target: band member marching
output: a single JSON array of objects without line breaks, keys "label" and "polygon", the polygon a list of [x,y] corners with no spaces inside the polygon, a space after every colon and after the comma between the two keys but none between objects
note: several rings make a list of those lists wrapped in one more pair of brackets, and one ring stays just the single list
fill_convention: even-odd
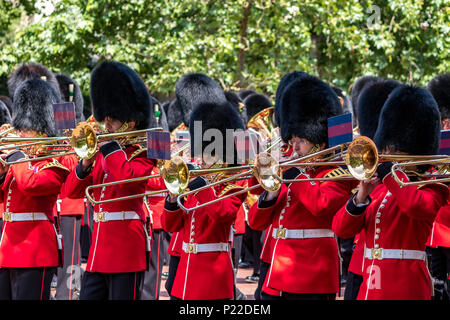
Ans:
[{"label": "band member marching", "polygon": [[[3,229],[0,245],[0,298],[17,300],[50,300],[50,287],[53,276],[56,272],[56,268],[62,264],[62,240],[57,231],[53,216],[53,209],[62,184],[69,173],[68,169],[59,163],[55,158],[46,159],[0,166],[1,184],[1,195],[4,204]],[[53,115],[53,104],[59,102],[58,93],[50,84],[42,80],[27,80],[18,86],[14,95],[14,102],[15,116],[12,123],[20,137],[56,136],[56,132]],[[14,151],[5,158],[9,162],[23,160],[26,156],[23,151]],[[26,150],[30,156],[39,154],[44,155],[46,150],[39,147]]]},{"label": "band member marching", "polygon": [[[395,179],[392,172],[392,162],[384,162],[378,165],[376,174],[370,179],[360,182],[359,189],[338,212],[333,221],[333,229],[340,237],[349,238],[362,231],[365,233],[365,240],[363,270],[363,280],[357,298],[358,300],[391,299],[411,299],[415,300],[430,299],[432,293],[430,278],[426,263],[425,244],[430,234],[433,222],[440,208],[445,204],[449,194],[447,186],[437,183],[429,183],[418,186],[401,186]],[[401,155],[432,155],[438,152],[440,137],[440,118],[437,105],[431,94],[422,88],[407,86],[400,86],[391,92],[381,111],[379,122],[374,138],[377,147],[382,154]],[[402,182],[407,182],[416,179],[416,175],[409,177],[401,168],[394,171]],[[424,169],[417,166],[416,172],[423,173]],[[380,182],[382,188],[375,189]]]},{"label": "band member marching", "polygon": [[[93,240],[90,250],[85,273],[82,282],[80,299],[85,300],[110,299],[132,300],[139,299],[142,276],[147,267],[150,247],[150,240],[145,222],[145,215],[142,205],[142,198],[126,200],[95,205]],[[118,62],[111,61],[101,63],[91,73],[91,98],[94,116],[97,121],[103,121],[109,133],[145,129],[155,123],[149,92],[137,74],[128,67]],[[138,145],[129,143],[125,138],[122,146],[116,141],[99,142],[99,151],[93,158],[81,160],[74,171],[69,175],[62,194],[72,198],[83,196],[88,185],[97,184],[145,176],[150,174],[156,162],[147,158],[146,150]],[[123,196],[144,193],[147,181],[106,187],[94,192],[95,198],[101,200],[111,199]]]},{"label": "band member marching", "polygon": [[[176,196],[170,195],[166,198],[165,208],[161,220],[164,229],[170,232],[183,231],[183,250],[171,291],[171,296],[183,300],[216,300],[233,298],[234,292],[234,273],[229,241],[232,225],[236,218],[237,212],[245,198],[245,192],[187,213],[178,207]],[[202,103],[193,110],[190,121],[191,153],[193,157],[203,157],[203,167],[209,167],[221,163],[233,165],[231,161],[227,162],[232,155],[236,160],[236,149],[227,145],[225,139],[227,130],[243,129],[244,125],[237,112],[229,103]],[[185,207],[190,208],[217,199],[242,188],[238,182],[223,184],[201,190],[196,193],[188,195],[184,202]],[[209,144],[202,136],[209,130],[214,130],[223,136],[215,138],[216,147],[211,150]],[[201,175],[190,182],[188,188],[194,190],[207,185],[209,181]],[[194,129],[201,123],[201,130]],[[222,137],[224,141],[218,142]]]},{"label": "band member marching", "polygon": [[[354,183],[346,181],[328,181],[324,182],[296,182],[283,186],[276,192],[262,192],[256,210],[250,210],[249,223],[256,229],[262,230],[273,224],[271,247],[273,245],[271,263],[261,293],[262,300],[309,299],[334,299],[339,287],[339,262],[337,242],[331,229],[332,217],[346,201]],[[306,75],[294,80],[283,90],[280,114],[280,127],[283,140],[290,143],[297,154],[303,156],[324,149],[328,143],[327,118],[342,114],[342,108],[336,95],[328,85],[316,77]],[[343,169],[327,166],[302,170],[294,167],[283,173],[284,178],[300,180],[310,178],[330,177],[340,175]]]}]

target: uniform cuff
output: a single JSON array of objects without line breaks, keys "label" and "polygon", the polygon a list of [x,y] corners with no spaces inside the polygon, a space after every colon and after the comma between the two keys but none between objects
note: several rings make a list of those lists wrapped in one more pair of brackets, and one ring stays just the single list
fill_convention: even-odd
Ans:
[{"label": "uniform cuff", "polygon": [[7,162],[13,162],[17,161],[26,157],[26,156],[23,151],[18,150],[20,151],[16,151],[7,156],[6,159]]},{"label": "uniform cuff", "polygon": [[114,140],[112,141],[107,143],[103,145],[99,148],[100,152],[102,153],[104,158],[105,158],[110,154],[116,151],[121,150],[121,148],[118,142]]},{"label": "uniform cuff", "polygon": [[176,211],[180,209],[178,205],[177,201],[174,202],[170,202],[169,199],[169,195],[167,195],[165,200],[164,209],[168,211]]},{"label": "uniform cuff", "polygon": [[368,196],[368,199],[366,203],[360,204],[355,204],[354,199],[356,195],[356,194],[352,196],[347,203],[346,208],[347,212],[352,215],[357,216],[363,214],[368,206],[369,206],[372,200],[370,196]]},{"label": "uniform cuff", "polygon": [[277,202],[278,198],[278,196],[273,199],[269,200],[264,200],[266,197],[268,192],[266,189],[260,196],[258,199],[258,208],[268,208],[272,206]]},{"label": "uniform cuff", "polygon": [[92,165],[94,164],[90,164],[88,168],[84,171],[82,167],[82,159],[78,164],[75,169],[75,172],[77,176],[79,179],[83,179],[87,177],[91,172],[92,170]]}]

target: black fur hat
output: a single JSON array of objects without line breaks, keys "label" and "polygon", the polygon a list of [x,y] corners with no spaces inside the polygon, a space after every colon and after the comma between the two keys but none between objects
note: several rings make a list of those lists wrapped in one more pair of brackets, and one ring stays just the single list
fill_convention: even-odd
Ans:
[{"label": "black fur hat", "polygon": [[[190,120],[189,128],[191,145],[191,156],[194,157],[201,156],[205,150],[209,145],[214,143],[214,138],[210,141],[205,141],[208,137],[204,136],[205,132],[210,129],[216,129],[221,133],[223,154],[215,154],[225,162],[227,162],[232,165],[237,163],[237,154],[233,138],[232,143],[233,151],[230,150],[230,146],[227,146],[227,134],[229,135],[230,131],[227,133],[227,129],[240,129],[244,130],[245,128],[243,123],[238,113],[228,101],[224,103],[203,103],[198,105],[193,111]],[[195,122],[201,122],[201,131],[199,130],[198,123]],[[200,131],[202,136],[197,136]],[[231,155],[234,158],[230,159]],[[228,137],[229,139],[234,137]]]},{"label": "black fur hat", "polygon": [[248,120],[250,120],[254,115],[263,110],[272,107],[272,103],[268,97],[262,94],[257,93],[249,95],[245,98],[244,103],[246,107],[247,111]]},{"label": "black fur hat", "polygon": [[342,114],[343,112],[341,105],[337,96],[330,86],[318,78],[310,75],[305,75],[291,82],[284,91],[281,98],[280,126],[282,139],[286,142],[290,140],[293,134],[299,137],[304,138],[315,144],[319,144],[324,143],[328,146],[328,118]]},{"label": "black fur hat", "polygon": [[60,73],[55,75],[58,82],[61,96],[61,100],[65,102],[70,102],[70,91],[69,87],[71,84],[74,86],[73,90],[73,94],[72,101],[74,102],[75,106],[76,123],[86,120],[85,119],[83,112],[84,103],[82,93],[78,84],[78,83],[68,76],[68,75]]},{"label": "black fur hat", "polygon": [[238,112],[244,124],[247,123],[248,119],[247,113],[247,109],[244,103],[235,92],[229,90],[225,90],[224,93],[228,102],[232,103],[231,104]]},{"label": "black fur hat", "polygon": [[382,79],[376,76],[363,76],[357,79],[356,79],[352,86],[351,91],[351,99],[353,114],[354,122],[358,123],[358,107],[357,105],[359,96],[364,88],[366,86],[378,81],[382,80]]},{"label": "black fur hat", "polygon": [[113,61],[106,61],[95,67],[91,74],[90,84],[91,88],[90,93],[94,116],[96,120],[101,122],[108,116],[112,118],[123,122],[136,121],[136,130],[151,128],[156,126],[156,120],[150,95],[144,83],[135,71],[121,63]]},{"label": "black fur hat", "polygon": [[446,73],[437,76],[430,81],[427,86],[428,91],[432,94],[436,101],[438,105],[441,115],[441,119],[450,118],[450,73]]},{"label": "black fur hat", "polygon": [[379,115],[384,104],[393,90],[397,87],[401,85],[401,83],[394,80],[380,80],[380,81],[372,83],[364,87],[358,99],[358,104],[359,126],[360,134],[373,139],[378,125]]},{"label": "black fur hat", "polygon": [[343,111],[343,113],[352,113],[353,115],[353,111],[351,105],[351,101],[350,99],[341,88],[340,88],[333,85],[331,87],[338,97],[339,99],[340,97],[340,101]]},{"label": "black fur hat", "polygon": [[256,93],[253,89],[243,89],[241,90],[237,93],[237,94],[240,100],[241,98],[242,102],[248,95]]},{"label": "black fur hat", "polygon": [[158,107],[158,109],[160,114],[159,117],[159,121],[157,121],[157,125],[158,127],[162,127],[164,131],[168,131],[169,129],[168,127],[167,116],[163,106],[162,105],[157,99],[152,96],[151,96],[153,107],[153,112],[155,115],[155,119],[156,117],[156,111]]},{"label": "black fur hat", "polygon": [[194,108],[200,104],[205,103],[223,103],[227,101],[223,90],[218,83],[208,76],[201,73],[190,73],[182,76],[176,83],[176,96],[178,103],[181,108],[184,124],[188,126],[191,114]]},{"label": "black fur hat", "polygon": [[281,97],[284,90],[291,82],[295,80],[304,76],[308,75],[307,73],[299,71],[295,71],[284,75],[281,79],[277,87],[275,99],[275,106],[274,111],[275,117],[275,121],[278,126],[280,125],[280,119],[281,101]]},{"label": "black fur hat", "polygon": [[181,111],[181,107],[180,107],[176,98],[170,102],[167,107],[166,112],[167,119],[169,131],[171,132],[175,129],[182,123],[183,123],[183,115]]},{"label": "black fur hat", "polygon": [[55,89],[47,82],[42,80],[32,79],[24,82],[17,88],[13,100],[15,113],[12,122],[12,124],[16,129],[21,130],[25,129],[45,133],[49,136],[55,136],[57,132],[55,126],[53,107],[53,104],[60,102],[59,97]]},{"label": "black fur hat", "polygon": [[42,77],[45,77],[47,82],[49,82],[54,88],[58,96],[58,99],[61,99],[59,87],[58,82],[53,72],[49,70],[46,66],[38,63],[24,63],[12,72],[8,80],[8,87],[9,95],[14,101],[14,95],[16,90],[20,85],[23,82],[30,79],[38,79],[42,80]]},{"label": "black fur hat", "polygon": [[381,152],[387,147],[392,147],[397,151],[405,152],[411,155],[432,155],[438,152],[440,140],[440,116],[437,104],[434,98],[427,90],[417,87],[401,85],[394,89],[385,103],[381,111],[378,127],[374,137],[374,141]]},{"label": "black fur hat", "polygon": [[11,116],[8,108],[0,99],[0,125],[8,123],[11,123]]},{"label": "black fur hat", "polygon": [[0,96],[0,101],[2,101],[8,109],[9,112],[12,117],[13,114],[13,104],[11,98],[10,98],[7,96]]}]

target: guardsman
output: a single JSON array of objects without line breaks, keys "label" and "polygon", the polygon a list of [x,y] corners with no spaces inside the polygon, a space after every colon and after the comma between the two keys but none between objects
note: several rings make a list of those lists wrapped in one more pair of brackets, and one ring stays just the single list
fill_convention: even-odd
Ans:
[{"label": "guardsman", "polygon": [[[417,175],[409,176],[401,169],[392,170],[392,161],[379,164],[375,175],[370,179],[361,181],[358,190],[338,212],[333,221],[333,230],[338,236],[349,238],[363,231],[365,235],[363,270],[363,280],[357,298],[359,300],[430,300],[432,292],[430,276],[427,268],[425,246],[431,231],[433,222],[440,208],[446,203],[449,193],[447,186],[434,182],[420,185],[402,186],[393,177],[394,172],[400,181],[407,182],[416,179]],[[438,152],[440,137],[440,119],[438,107],[433,97],[425,89],[401,85],[391,92],[381,111],[378,127],[374,136],[374,141],[381,154],[402,155],[432,155]],[[415,170],[420,174],[429,168],[414,167],[407,170]]]},{"label": "guardsman", "polygon": [[[1,184],[1,196],[4,204],[3,229],[0,245],[0,298],[18,300],[50,300],[50,289],[51,281],[56,272],[56,268],[62,264],[62,238],[55,223],[53,215],[53,209],[61,187],[70,171],[56,159],[46,159],[0,166]],[[15,89],[14,100],[15,115],[12,124],[21,137],[56,136],[56,132],[53,114],[53,104],[59,102],[59,94],[49,83],[42,80],[31,79],[23,82]],[[23,151],[14,151],[5,157],[8,162],[23,160],[26,156]],[[27,151],[29,156],[36,155],[44,155],[43,148],[33,148]]]},{"label": "guardsman", "polygon": [[[256,229],[263,230],[273,225],[271,245],[272,249],[271,263],[260,295],[263,300],[314,299],[328,300],[334,299],[339,288],[339,260],[337,243],[331,225],[333,216],[345,202],[352,189],[353,182],[345,181],[307,182],[295,182],[288,185],[283,184],[277,192],[263,192],[258,201],[257,210],[251,211],[250,224]],[[304,75],[289,83],[283,91],[281,99],[280,121],[281,135],[284,141],[290,143],[298,156],[305,156],[324,149],[328,143],[328,134],[327,119],[342,113],[342,108],[336,95],[329,85],[314,76]],[[294,167],[283,172],[283,178],[301,180],[311,178],[331,177],[340,175],[343,169],[329,166],[321,166],[302,169]]]},{"label": "guardsman", "polygon": [[[55,208],[55,215],[58,219],[65,245],[64,256],[64,265],[57,270],[57,283],[55,297],[56,300],[70,300],[79,298],[82,271],[80,261],[80,233],[82,218],[85,212],[85,196],[78,199],[63,198],[59,196]],[[62,102],[73,102],[75,107],[75,124],[85,120],[83,113],[83,100],[82,93],[77,83],[66,74],[56,74],[56,78],[58,82],[61,96]],[[61,157],[60,161],[63,165],[71,170],[74,170],[79,160],[76,155],[69,155]]]},{"label": "guardsman", "polygon": [[[83,276],[80,296],[80,300],[98,300],[103,299],[136,300],[140,298],[142,279],[150,253],[150,237],[146,223],[142,197],[128,200],[99,204],[94,207],[94,226],[92,242],[85,272]],[[145,129],[155,124],[156,120],[152,111],[151,98],[145,85],[138,75],[126,65],[113,61],[104,61],[91,72],[91,98],[94,116],[97,121],[104,122],[107,132],[114,133]],[[147,158],[146,149],[125,139],[120,140],[121,144],[114,140],[99,142],[99,151],[90,159],[82,159],[68,177],[61,195],[77,199],[84,195],[86,186],[140,177],[150,174],[157,161]],[[123,185],[110,186],[94,190],[94,197],[98,200],[107,200],[129,195],[144,193],[147,182],[142,181]]]},{"label": "guardsman", "polygon": [[[434,286],[435,288],[435,295],[434,299],[450,299],[450,283],[449,279],[450,273],[450,204],[447,200],[447,204],[441,208],[433,225],[433,228],[427,244],[430,248],[431,252],[431,273],[435,280]],[[438,105],[441,116],[441,122],[442,130],[450,130],[450,74],[446,73],[437,76],[429,82],[427,88],[435,99]]]},{"label": "guardsman", "polygon": [[[373,82],[366,85],[359,96],[357,110],[360,135],[373,139],[378,125],[378,121],[382,107],[392,91],[401,84],[394,80],[386,80],[379,78],[377,82]],[[348,272],[344,295],[344,300],[356,300],[363,277],[363,254],[365,242],[364,231],[352,238],[343,241],[349,240],[355,244],[348,267]],[[377,193],[381,185],[373,191]]]},{"label": "guardsman", "polygon": [[[164,229],[170,232],[183,231],[182,254],[170,294],[177,299],[188,300],[213,300],[232,299],[234,295],[234,274],[230,246],[230,236],[232,225],[235,221],[238,210],[246,196],[245,192],[220,201],[222,197],[243,188],[237,182],[220,184],[207,188],[209,182],[204,176],[199,176],[190,182],[188,188],[192,191],[205,186],[207,187],[187,196],[184,202],[184,207],[191,208],[213,200],[220,200],[213,204],[185,213],[178,205],[176,201],[177,197],[170,194],[166,199],[165,208],[161,220]],[[236,161],[236,148],[228,145],[225,138],[228,130],[244,129],[244,125],[235,109],[228,102],[223,103],[202,103],[193,109],[190,121],[191,155],[195,158],[201,156],[204,168],[219,165],[234,165]],[[215,146],[210,146],[207,138],[202,136],[210,129],[222,137],[215,136]],[[201,123],[201,130],[194,127]]]}]

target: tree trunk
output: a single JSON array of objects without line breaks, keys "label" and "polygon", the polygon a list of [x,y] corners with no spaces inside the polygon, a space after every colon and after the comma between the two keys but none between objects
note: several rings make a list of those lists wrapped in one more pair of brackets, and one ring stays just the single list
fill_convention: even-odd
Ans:
[{"label": "tree trunk", "polygon": [[247,43],[247,38],[248,22],[253,2],[252,0],[248,0],[247,4],[244,8],[243,13],[243,17],[241,21],[240,34],[241,40],[240,38],[241,47],[238,52],[238,73],[239,87],[244,88],[246,84],[246,79],[244,78],[245,64],[245,59]]}]

